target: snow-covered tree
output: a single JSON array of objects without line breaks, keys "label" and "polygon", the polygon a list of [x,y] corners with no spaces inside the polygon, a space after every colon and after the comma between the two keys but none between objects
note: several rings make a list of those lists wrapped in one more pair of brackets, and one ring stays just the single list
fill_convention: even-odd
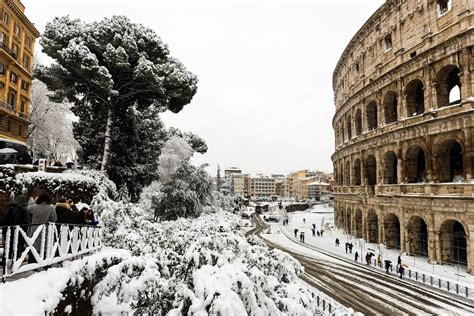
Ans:
[{"label": "snow-covered tree", "polygon": [[90,121],[81,123],[91,129],[77,128],[76,132],[80,143],[91,142],[98,148],[94,157],[100,163],[102,171],[109,172],[113,156],[117,154],[115,138],[125,135],[127,127],[117,123],[126,121],[130,113],[129,109],[133,107],[135,111],[142,112],[152,105],[161,111],[170,110],[176,113],[189,103],[196,92],[197,77],[191,73],[176,59],[170,56],[169,50],[154,31],[140,24],[132,23],[126,16],[114,16],[97,22],[87,23],[68,17],[57,17],[46,25],[41,41],[44,52],[57,61],[48,67],[37,67],[35,73],[55,93],[54,98],[58,100],[67,99],[74,104],[73,111],[80,119]]},{"label": "snow-covered tree", "polygon": [[75,140],[73,133],[73,115],[70,109],[70,105],[66,103],[57,103],[50,101],[48,96],[50,93],[45,84],[37,80],[34,80],[31,89],[30,112],[30,123],[28,133],[28,143],[34,154],[34,157],[47,158],[51,160],[65,160],[70,159],[75,160],[76,156],[76,152],[80,149],[79,143]]},{"label": "snow-covered tree", "polygon": [[176,136],[183,138],[191,146],[194,151],[203,154],[207,152],[208,148],[206,143],[205,140],[198,136],[192,133],[188,132],[183,132],[180,130],[176,128],[172,127],[170,127],[168,131],[169,137]]},{"label": "snow-covered tree", "polygon": [[220,167],[218,164],[217,169],[216,183],[217,191],[220,192],[221,190],[221,178],[220,171]]},{"label": "snow-covered tree", "polygon": [[164,183],[171,180],[172,175],[176,172],[183,162],[187,161],[191,158],[193,154],[193,150],[191,146],[182,138],[177,136],[172,136],[166,143],[162,149],[161,154],[158,161],[159,163],[158,171],[160,176],[160,181]]}]

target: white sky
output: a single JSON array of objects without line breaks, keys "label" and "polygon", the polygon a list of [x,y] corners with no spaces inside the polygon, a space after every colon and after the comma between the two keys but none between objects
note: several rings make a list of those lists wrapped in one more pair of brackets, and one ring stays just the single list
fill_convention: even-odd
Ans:
[{"label": "white sky", "polygon": [[380,0],[267,1],[247,0],[235,1],[129,0],[81,0],[21,0],[26,7],[26,14],[41,32],[46,24],[56,16],[68,15],[90,21],[117,14],[127,15],[133,22],[138,22],[154,29],[169,46],[172,55],[180,59],[188,69],[199,76],[198,92],[191,103],[178,114],[167,113],[162,116],[167,125],[190,131],[206,139],[209,149],[208,153],[194,158],[195,163],[210,163],[208,170],[214,175],[218,163],[223,167],[238,166],[248,173],[287,173],[301,169],[333,170],[330,157],[334,150],[334,136],[331,124],[335,108],[332,89],[332,72],[343,50],[357,30],[384,1]]}]

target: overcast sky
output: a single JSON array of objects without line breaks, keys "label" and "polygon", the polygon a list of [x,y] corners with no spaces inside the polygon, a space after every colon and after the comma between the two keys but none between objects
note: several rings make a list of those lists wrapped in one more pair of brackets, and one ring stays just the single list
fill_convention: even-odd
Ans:
[{"label": "overcast sky", "polygon": [[167,125],[190,131],[206,139],[209,148],[208,153],[193,158],[196,163],[210,163],[208,171],[214,174],[218,163],[223,168],[235,166],[248,173],[287,173],[300,169],[333,170],[330,157],[334,150],[334,136],[331,123],[335,108],[333,100],[332,73],[343,50],[357,30],[384,1],[380,0],[271,1],[243,0],[239,1],[223,0],[218,1],[144,0],[123,1],[119,0],[57,0],[53,1],[33,0],[21,0],[26,7],[26,14],[39,30],[43,32],[45,24],[56,16],[68,15],[90,21],[117,14],[122,14],[155,30],[170,48],[172,55],[180,59],[188,69],[199,76],[198,92],[191,103],[178,114],[164,114],[163,119]]}]

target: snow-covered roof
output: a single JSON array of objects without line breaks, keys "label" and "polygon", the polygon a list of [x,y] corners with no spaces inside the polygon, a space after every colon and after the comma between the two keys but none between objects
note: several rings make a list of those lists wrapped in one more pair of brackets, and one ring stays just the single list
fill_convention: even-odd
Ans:
[{"label": "snow-covered roof", "polygon": [[18,152],[14,149],[10,148],[1,148],[0,150],[0,154],[15,154]]},{"label": "snow-covered roof", "polygon": [[308,184],[308,186],[311,185],[318,185],[323,186],[327,186],[331,185],[329,183],[321,182],[315,181],[317,182],[312,182]]}]

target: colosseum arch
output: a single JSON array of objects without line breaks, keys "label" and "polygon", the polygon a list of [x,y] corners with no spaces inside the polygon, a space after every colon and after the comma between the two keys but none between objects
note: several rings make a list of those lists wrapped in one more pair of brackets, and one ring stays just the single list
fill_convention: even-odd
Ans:
[{"label": "colosseum arch", "polygon": [[450,219],[443,222],[440,229],[441,260],[442,263],[449,263],[459,265],[463,265],[467,266],[468,262],[467,251],[467,240],[470,238],[467,236],[465,226],[460,222],[456,220]]},{"label": "colosseum arch", "polygon": [[406,229],[408,238],[409,246],[409,251],[410,255],[414,255],[428,257],[428,240],[429,242],[428,227],[426,221],[422,217],[418,216],[412,216],[408,222]]},{"label": "colosseum arch", "polygon": [[365,164],[365,173],[367,180],[367,184],[372,186],[377,184],[377,168],[376,159],[373,155],[369,155],[366,159]]},{"label": "colosseum arch", "polygon": [[356,136],[358,136],[362,134],[362,114],[360,109],[357,109],[355,116],[355,130]]},{"label": "colosseum arch", "polygon": [[369,131],[372,130],[376,129],[378,126],[378,109],[376,101],[372,101],[367,105],[366,109],[366,113],[367,127]]},{"label": "colosseum arch", "polygon": [[461,83],[459,75],[460,69],[455,65],[450,64],[443,67],[436,75],[436,87],[437,101],[438,107],[442,107],[454,104],[459,103],[461,98]]},{"label": "colosseum arch", "polygon": [[405,166],[406,178],[406,182],[411,183],[417,183],[426,182],[426,160],[425,153],[422,147],[418,145],[413,145],[409,147],[406,153],[405,158],[406,168]]},{"label": "colosseum arch", "polygon": [[416,79],[409,82],[405,90],[406,100],[406,104],[407,116],[409,117],[422,114],[425,110],[424,103],[424,87],[423,83],[420,79]]},{"label": "colosseum arch", "polygon": [[363,238],[363,234],[362,227],[363,229],[362,220],[362,211],[359,209],[358,208],[355,212],[354,219],[355,226],[355,230],[354,234],[356,238]]},{"label": "colosseum arch", "polygon": [[346,117],[346,121],[347,137],[349,141],[352,137],[352,119],[350,114],[349,113]]},{"label": "colosseum arch", "polygon": [[354,185],[361,185],[361,162],[359,158],[357,158],[354,163],[353,171]]},{"label": "colosseum arch", "polygon": [[397,110],[398,112],[398,99],[397,94],[393,91],[388,91],[385,95],[383,104],[384,122],[385,124],[389,124],[397,121],[398,119]]},{"label": "colosseum arch", "polygon": [[462,144],[458,141],[453,139],[443,141],[437,148],[436,155],[438,178],[439,182],[456,182],[461,181],[466,178],[464,166],[463,152],[463,148]]},{"label": "colosseum arch", "polygon": [[384,221],[385,243],[387,248],[396,249],[401,249],[401,230],[399,218],[394,213],[390,213],[385,216]]},{"label": "colosseum arch", "polygon": [[350,161],[346,161],[344,171],[344,186],[349,186],[351,185],[350,180]]},{"label": "colosseum arch", "polygon": [[397,164],[398,163],[396,154],[392,151],[388,151],[384,156],[384,183],[387,184],[397,184],[397,175],[398,171]]},{"label": "colosseum arch", "polygon": [[351,208],[348,207],[346,211],[345,225],[346,233],[348,234],[352,234],[352,212]]},{"label": "colosseum arch", "polygon": [[378,237],[378,217],[375,211],[374,210],[370,210],[367,216],[368,242],[373,243],[377,243],[379,242]]}]

